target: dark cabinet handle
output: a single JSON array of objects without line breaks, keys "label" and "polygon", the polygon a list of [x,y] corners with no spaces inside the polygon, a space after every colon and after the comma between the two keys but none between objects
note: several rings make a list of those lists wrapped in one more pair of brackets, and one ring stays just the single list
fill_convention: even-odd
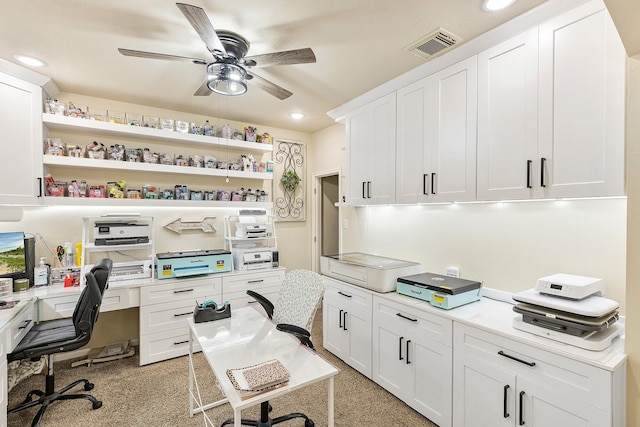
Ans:
[{"label": "dark cabinet handle", "polygon": [[343,330],[346,331],[348,330],[346,324],[346,317],[347,313],[345,310],[343,313]]},{"label": "dark cabinet handle", "polygon": [[251,280],[247,281],[248,284],[252,284],[265,282],[264,281],[264,279],[259,279],[255,280]]},{"label": "dark cabinet handle", "polygon": [[425,174],[427,173],[423,174],[423,195],[428,195],[429,193],[427,187],[427,178],[429,174]]},{"label": "dark cabinet handle", "polygon": [[508,390],[510,387],[509,385],[505,385],[503,389],[503,418],[507,418],[511,415],[508,413],[507,402],[507,394]]},{"label": "dark cabinet handle", "polygon": [[546,160],[548,159],[544,158],[541,158],[540,177],[540,183],[541,187],[546,187],[545,178]]},{"label": "dark cabinet handle", "polygon": [[525,425],[525,423],[523,413],[523,404],[525,392],[523,391],[521,391],[519,395],[519,425],[521,426]]},{"label": "dark cabinet handle", "polygon": [[399,359],[400,361],[403,360],[402,351],[402,342],[404,338],[405,337],[399,337]]},{"label": "dark cabinet handle", "polygon": [[37,179],[38,181],[38,185],[39,193],[37,197],[39,197],[39,198],[43,196],[43,179],[42,177],[38,177]]},{"label": "dark cabinet handle", "polygon": [[436,194],[435,187],[435,183],[436,173],[432,173],[431,176],[431,194],[435,195]]},{"label": "dark cabinet handle", "polygon": [[537,364],[534,362],[528,362],[518,358],[514,356],[512,356],[502,351],[499,351],[498,354],[502,356],[510,359],[524,364],[531,367],[533,367]]},{"label": "dark cabinet handle", "polygon": [[189,340],[185,340],[185,341],[174,342],[173,344],[175,345],[179,345],[189,343]]},{"label": "dark cabinet handle", "polygon": [[528,188],[532,188],[531,181],[531,172],[532,160],[527,160],[526,177],[526,187]]},{"label": "dark cabinet handle", "polygon": [[190,289],[180,290],[172,292],[175,294],[191,292],[195,291],[194,290],[193,288]]},{"label": "dark cabinet handle", "polygon": [[338,295],[339,294],[343,296],[348,298],[352,298],[352,295],[346,294],[341,291],[338,291]]},{"label": "dark cabinet handle", "polygon": [[364,180],[362,183],[362,197],[363,199],[366,198],[366,183]]},{"label": "dark cabinet handle", "polygon": [[417,322],[417,319],[414,319],[406,316],[400,313],[396,313],[396,316],[400,317],[413,322]]},{"label": "dark cabinet handle", "polygon": [[174,314],[174,317],[180,317],[193,314],[193,312],[185,312],[187,313],[182,313]]},{"label": "dark cabinet handle", "polygon": [[343,310],[339,310],[339,328],[343,329],[343,315],[342,317]]},{"label": "dark cabinet handle", "polygon": [[371,181],[367,181],[367,198],[371,198]]},{"label": "dark cabinet handle", "polygon": [[411,342],[411,340],[407,340],[406,343],[406,363],[407,365],[411,363],[409,359],[409,345]]}]

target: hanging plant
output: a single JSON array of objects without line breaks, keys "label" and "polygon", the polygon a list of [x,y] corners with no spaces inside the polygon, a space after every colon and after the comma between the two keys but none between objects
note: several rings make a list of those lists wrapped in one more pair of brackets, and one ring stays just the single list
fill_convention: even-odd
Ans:
[{"label": "hanging plant", "polygon": [[294,170],[288,170],[283,173],[280,182],[286,191],[294,191],[302,180],[300,178]]}]

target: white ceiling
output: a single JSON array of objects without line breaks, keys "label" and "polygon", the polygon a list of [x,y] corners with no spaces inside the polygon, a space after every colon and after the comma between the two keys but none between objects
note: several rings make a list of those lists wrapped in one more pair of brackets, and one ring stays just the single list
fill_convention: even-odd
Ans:
[{"label": "white ceiling", "polygon": [[[315,51],[317,63],[253,69],[255,73],[293,92],[291,97],[282,101],[251,85],[247,94],[237,97],[210,96],[196,97],[192,95],[204,80],[204,67],[188,63],[126,57],[118,53],[117,48],[124,48],[207,59],[211,57],[203,42],[173,2],[153,0],[110,0],[104,1],[68,0],[2,0],[0,18],[0,58],[17,63],[12,55],[18,53],[42,58],[48,65],[35,70],[52,78],[61,91],[171,109],[239,121],[313,133],[332,124],[326,112],[427,61],[408,52],[405,48],[440,26],[467,41],[542,3],[547,0],[519,0],[507,10],[495,13],[483,12],[480,0],[248,0],[241,1],[183,0],[204,9],[215,28],[235,31],[251,41],[249,55],[309,47]],[[303,111],[307,116],[301,121],[292,121],[287,114],[293,111]]]}]

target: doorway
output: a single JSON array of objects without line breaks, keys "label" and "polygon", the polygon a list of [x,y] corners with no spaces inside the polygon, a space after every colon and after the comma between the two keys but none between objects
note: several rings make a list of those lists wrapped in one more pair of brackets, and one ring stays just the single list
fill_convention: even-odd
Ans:
[{"label": "doorway", "polygon": [[314,175],[315,190],[314,195],[315,209],[313,209],[313,271],[320,272],[320,259],[321,255],[340,253],[340,209],[336,205],[340,199],[340,181],[338,171],[327,171]]}]

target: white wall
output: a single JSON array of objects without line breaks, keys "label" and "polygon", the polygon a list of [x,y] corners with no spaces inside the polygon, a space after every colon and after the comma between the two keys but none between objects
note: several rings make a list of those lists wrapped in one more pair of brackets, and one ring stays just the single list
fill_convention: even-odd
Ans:
[{"label": "white wall", "polygon": [[346,208],[344,214],[349,223],[349,229],[344,231],[343,251],[361,251],[396,258],[420,262],[424,271],[442,274],[447,266],[456,266],[460,268],[461,277],[481,281],[487,287],[513,292],[533,287],[537,278],[560,272],[579,275],[604,278],[609,297],[618,301],[624,311],[625,287],[626,199],[600,199],[588,200],[494,203],[398,206]]}]

